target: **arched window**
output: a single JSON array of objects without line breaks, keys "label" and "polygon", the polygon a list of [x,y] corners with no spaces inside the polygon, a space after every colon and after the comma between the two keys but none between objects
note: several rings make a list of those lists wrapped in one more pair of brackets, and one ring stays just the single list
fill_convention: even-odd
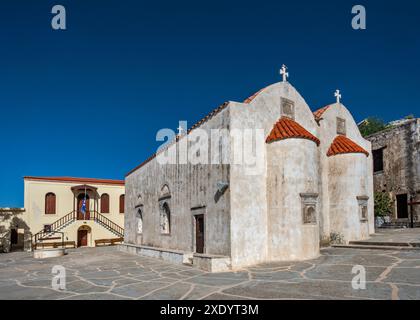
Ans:
[{"label": "arched window", "polygon": [[164,234],[170,234],[170,222],[171,224],[170,210],[169,205],[165,202],[162,207],[161,218],[161,233]]},{"label": "arched window", "polygon": [[138,208],[136,217],[137,223],[137,232],[138,234],[142,234],[143,226],[143,214],[141,209],[139,209]]},{"label": "arched window", "polygon": [[105,193],[101,195],[101,203],[100,207],[101,213],[109,213],[109,195]]},{"label": "arched window", "polygon": [[120,195],[119,202],[119,211],[120,213],[124,213],[125,199],[125,195],[123,194],[124,195]]},{"label": "arched window", "polygon": [[45,214],[56,214],[56,195],[53,193],[47,193],[45,197]]}]

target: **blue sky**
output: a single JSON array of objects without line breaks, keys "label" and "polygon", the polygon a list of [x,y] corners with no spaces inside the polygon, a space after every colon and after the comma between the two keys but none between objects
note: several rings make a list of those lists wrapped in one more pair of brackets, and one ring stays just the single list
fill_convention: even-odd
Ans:
[{"label": "blue sky", "polygon": [[[373,114],[387,121],[418,113],[420,61],[420,2],[415,0],[387,1],[302,1],[163,1],[81,0],[61,1],[5,0],[0,2],[0,151],[0,207],[23,206],[23,176],[69,176],[123,179],[125,174],[155,151],[159,144],[154,138],[160,128],[177,128],[179,120],[187,120],[190,125],[226,100],[241,101],[268,84],[280,81],[278,71],[283,63],[288,65],[292,82],[313,110],[334,101],[333,93],[336,88],[342,89],[343,101],[358,121]],[[356,4],[364,4],[367,11],[367,30],[357,32],[351,28],[351,7]],[[67,31],[54,31],[51,27],[51,7],[60,3],[67,8]]]}]

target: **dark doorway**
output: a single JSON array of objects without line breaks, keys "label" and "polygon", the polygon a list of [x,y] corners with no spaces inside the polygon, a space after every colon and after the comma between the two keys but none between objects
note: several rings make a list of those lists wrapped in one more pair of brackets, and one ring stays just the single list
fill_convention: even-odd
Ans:
[{"label": "dark doorway", "polygon": [[197,215],[195,216],[196,236],[196,253],[204,253],[204,234],[205,230],[204,223],[204,215]]},{"label": "dark doorway", "polygon": [[397,218],[400,219],[404,219],[408,218],[408,199],[407,194],[396,195],[397,203]]},{"label": "dark doorway", "polygon": [[78,247],[87,246],[88,240],[88,230],[78,230],[78,236],[77,245]]},{"label": "dark doorway", "polygon": [[90,219],[89,204],[89,197],[86,193],[86,211],[85,216],[82,212],[82,209],[83,201],[85,197],[85,194],[83,193],[81,194],[79,194],[77,200],[77,213],[78,220],[88,220]]},{"label": "dark doorway", "polygon": [[10,237],[11,245],[17,245],[18,243],[18,233],[17,229],[11,229],[11,233]]}]

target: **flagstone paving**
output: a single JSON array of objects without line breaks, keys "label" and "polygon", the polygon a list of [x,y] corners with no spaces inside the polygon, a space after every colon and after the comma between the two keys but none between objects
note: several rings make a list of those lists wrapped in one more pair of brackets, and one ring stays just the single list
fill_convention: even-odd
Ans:
[{"label": "flagstone paving", "polygon": [[[250,267],[240,271],[211,274],[186,266],[173,264],[157,259],[132,255],[117,251],[115,247],[68,250],[68,254],[64,257],[39,260],[33,259],[31,253],[19,252],[0,254],[0,299],[80,299],[84,300],[107,299],[165,299],[215,299],[219,300],[266,299],[420,299],[420,250],[403,251],[332,248],[323,249],[320,257],[309,261],[268,263]],[[352,269],[356,264],[366,267],[366,290],[353,290],[351,283],[353,278]],[[52,289],[52,268],[56,265],[63,265],[66,271],[66,290]]]}]

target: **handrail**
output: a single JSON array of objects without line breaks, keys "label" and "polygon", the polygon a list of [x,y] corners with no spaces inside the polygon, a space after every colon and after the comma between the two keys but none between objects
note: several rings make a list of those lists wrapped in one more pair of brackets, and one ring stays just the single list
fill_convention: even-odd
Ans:
[{"label": "handrail", "polygon": [[90,211],[93,212],[93,219],[94,221],[102,224],[111,229],[120,236],[123,237],[124,235],[124,228],[120,227],[118,224],[114,223],[114,222],[98,212],[99,211]]},{"label": "handrail", "polygon": [[89,215],[84,219],[79,219],[79,210],[75,210],[57,220],[50,225],[48,230],[44,229],[32,236],[33,240],[32,242],[35,243],[39,242],[44,237],[48,238],[52,234],[57,231],[57,229],[61,228],[62,226],[77,220],[92,220],[101,225],[107,228],[112,232],[116,234],[121,237],[125,236],[124,235],[124,228],[115,223],[111,220],[98,212],[99,211],[89,211]]},{"label": "handrail", "polygon": [[39,242],[40,238],[42,238],[46,235],[50,235],[55,232],[59,228],[64,225],[75,220],[75,211],[72,211],[54,222],[50,225],[49,226],[49,230],[46,231],[45,229],[42,230],[34,235],[33,234],[34,241],[32,241],[36,243]]}]

